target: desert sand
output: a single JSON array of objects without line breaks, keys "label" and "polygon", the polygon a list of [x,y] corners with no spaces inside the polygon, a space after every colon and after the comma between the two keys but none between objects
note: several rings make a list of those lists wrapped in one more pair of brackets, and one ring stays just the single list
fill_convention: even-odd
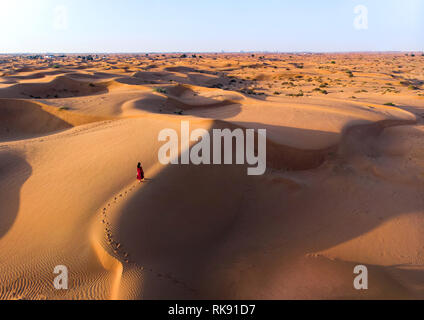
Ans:
[{"label": "desert sand", "polygon": [[[0,56],[0,299],[423,299],[424,292],[424,56],[399,53],[347,54],[167,54],[94,56],[92,61],[73,55],[52,58],[21,56]],[[158,160],[158,133],[165,128],[179,129],[182,120],[189,121],[192,128],[212,129],[217,128],[267,129],[267,172],[262,176],[248,176],[244,165],[161,165]],[[369,270],[369,290],[357,291],[353,286],[355,265],[366,265]],[[55,290],[53,269],[60,264],[69,268],[69,290]],[[136,165],[140,160],[143,164],[147,180],[141,184],[136,181]]]}]

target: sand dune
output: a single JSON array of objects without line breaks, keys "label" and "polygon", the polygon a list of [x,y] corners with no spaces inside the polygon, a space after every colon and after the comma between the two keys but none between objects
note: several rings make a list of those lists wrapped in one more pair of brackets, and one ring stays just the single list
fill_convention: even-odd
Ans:
[{"label": "sand dune", "polygon": [[105,118],[82,115],[55,108],[39,103],[25,100],[9,99],[0,99],[0,140],[12,140],[30,138],[53,133],[59,131],[65,130],[79,125],[106,120]]},{"label": "sand dune", "polygon": [[0,97],[5,98],[23,98],[46,99],[63,98],[81,96],[85,96],[98,93],[103,93],[107,92],[107,86],[104,84],[96,84],[79,81],[64,76],[55,79],[48,83],[33,83],[17,84],[8,88],[2,89],[0,92]]},{"label": "sand dune", "polygon": [[[14,62],[3,64],[0,80],[0,278],[0,299],[345,299],[424,298],[422,279],[424,271],[423,238],[424,134],[422,85],[424,80],[411,66],[424,64],[423,57],[411,58],[396,54],[300,55],[212,55],[182,59],[179,55],[122,56],[113,54],[87,63],[71,55],[57,61],[59,67],[25,58],[15,58]],[[247,176],[247,165],[162,165],[158,160],[158,133],[165,128],[180,130],[181,120],[189,121],[191,129],[267,129],[267,172],[262,176]],[[359,264],[367,264],[372,282],[367,292],[353,289],[353,267]],[[58,264],[69,267],[70,290],[58,291],[53,287],[54,269]],[[135,179],[135,166],[141,160],[148,179],[140,185]],[[393,66],[405,65],[403,73],[392,73]]]},{"label": "sand dune", "polygon": [[207,109],[238,105],[244,99],[242,96],[234,94],[228,94],[220,90],[214,89],[210,90],[203,88],[178,84],[180,85],[155,88],[157,94],[151,94],[149,93],[138,99],[130,101],[123,106],[123,110],[134,110],[134,109],[156,113],[176,113],[181,114],[186,111]]}]

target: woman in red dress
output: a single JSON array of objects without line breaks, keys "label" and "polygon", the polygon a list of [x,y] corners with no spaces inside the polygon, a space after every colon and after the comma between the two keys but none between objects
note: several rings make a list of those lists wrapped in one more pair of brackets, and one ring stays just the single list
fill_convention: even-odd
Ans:
[{"label": "woman in red dress", "polygon": [[141,183],[144,179],[144,173],[143,169],[140,162],[139,164],[138,162],[137,171],[137,180]]}]

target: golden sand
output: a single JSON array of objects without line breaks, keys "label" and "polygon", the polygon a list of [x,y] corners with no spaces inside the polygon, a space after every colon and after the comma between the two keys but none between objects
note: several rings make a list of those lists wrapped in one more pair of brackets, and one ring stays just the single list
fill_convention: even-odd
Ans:
[{"label": "golden sand", "polygon": [[[52,62],[18,57],[3,57],[0,66],[0,299],[320,299],[423,298],[424,250],[424,90],[424,57],[399,54],[277,55],[206,54],[201,56],[182,58],[178,55],[112,55],[89,62],[70,56]],[[179,129],[181,120],[189,121],[192,129],[237,128],[267,129],[268,169],[264,176],[247,176],[245,166],[161,165],[158,160],[158,133],[165,128]],[[372,283],[366,292],[353,289],[354,267],[360,264],[368,266]],[[55,290],[53,269],[60,264],[69,267],[69,290]],[[136,180],[136,165],[141,160],[148,179],[141,185]]]}]

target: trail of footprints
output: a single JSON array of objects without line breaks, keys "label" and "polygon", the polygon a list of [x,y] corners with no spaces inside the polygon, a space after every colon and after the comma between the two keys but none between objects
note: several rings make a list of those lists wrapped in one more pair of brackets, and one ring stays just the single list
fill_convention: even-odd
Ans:
[{"label": "trail of footprints", "polygon": [[116,241],[113,234],[110,223],[108,220],[108,210],[121,199],[122,199],[135,189],[138,186],[135,184],[128,189],[117,196],[113,198],[113,200],[104,207],[102,211],[102,223],[104,226],[105,238],[109,246],[111,246],[113,253],[117,256],[119,260],[124,262],[129,265],[131,264],[142,272],[149,272],[155,275],[156,277],[166,279],[170,281],[176,285],[180,286],[187,290],[191,292],[197,292],[191,288],[182,281],[177,279],[169,273],[165,274],[156,271],[150,268],[145,267],[137,265],[135,261],[131,260],[131,255],[125,249],[122,244]]}]

